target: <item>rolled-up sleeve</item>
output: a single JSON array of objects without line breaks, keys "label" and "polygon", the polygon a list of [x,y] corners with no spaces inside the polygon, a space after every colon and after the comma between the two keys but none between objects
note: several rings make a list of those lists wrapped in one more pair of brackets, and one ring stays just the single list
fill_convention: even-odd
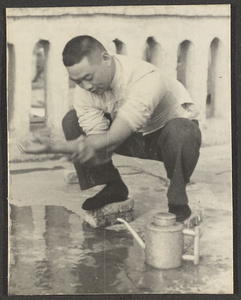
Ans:
[{"label": "rolled-up sleeve", "polygon": [[80,88],[75,97],[74,109],[75,108],[77,114],[78,120],[80,126],[86,134],[87,135],[97,134],[101,134],[107,131],[109,127],[110,123],[110,121],[105,117],[105,113],[101,109],[96,101],[98,102],[99,101],[94,98],[95,97],[88,92],[87,92],[81,89]]},{"label": "rolled-up sleeve", "polygon": [[147,74],[131,85],[128,89],[126,101],[123,105],[118,111],[117,117],[122,119],[135,131],[137,131],[145,126],[151,118],[156,107],[163,97],[164,95],[164,84],[159,73],[154,71]]}]

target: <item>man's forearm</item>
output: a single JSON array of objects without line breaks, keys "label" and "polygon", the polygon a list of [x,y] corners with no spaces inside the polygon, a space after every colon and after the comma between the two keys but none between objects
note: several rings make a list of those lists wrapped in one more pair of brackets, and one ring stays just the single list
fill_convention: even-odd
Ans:
[{"label": "man's forearm", "polygon": [[79,142],[77,138],[76,140],[66,141],[61,141],[53,142],[50,147],[50,153],[58,153],[67,154],[71,154],[75,153],[78,149],[78,144]]},{"label": "man's forearm", "polygon": [[87,138],[97,151],[112,152],[126,140],[133,132],[133,131],[127,123],[121,119],[115,119],[110,128],[106,133],[99,135],[88,136]]},{"label": "man's forearm", "polygon": [[111,159],[112,152],[133,133],[133,131],[128,124],[124,121],[120,119],[115,119],[110,128],[106,133],[97,135],[89,135],[86,137],[81,136],[76,140],[71,142],[57,143],[54,145],[53,150],[56,152],[66,153],[73,154],[72,159],[81,163],[92,167],[103,164],[107,162]]}]

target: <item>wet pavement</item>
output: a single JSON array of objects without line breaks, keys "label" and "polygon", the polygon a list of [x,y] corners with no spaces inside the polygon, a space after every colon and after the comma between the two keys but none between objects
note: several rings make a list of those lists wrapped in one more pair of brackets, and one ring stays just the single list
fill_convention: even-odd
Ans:
[{"label": "wet pavement", "polygon": [[[231,173],[230,149],[227,145],[201,148],[201,157],[190,184],[187,189],[192,211],[202,210],[203,219],[201,224],[200,263],[196,266],[191,262],[184,261],[180,268],[169,270],[158,270],[150,267],[144,263],[145,257],[144,252],[121,223],[110,227],[93,229],[84,222],[84,212],[80,207],[86,198],[94,194],[103,187],[97,187],[87,191],[80,191],[78,184],[67,184],[64,180],[64,170],[71,167],[69,163],[62,159],[31,162],[10,163],[9,188],[10,217],[9,242],[10,249],[9,262],[9,293],[13,295],[84,294],[105,293],[122,294],[126,293],[137,294],[221,293],[219,294],[232,293],[232,224]],[[131,198],[135,201],[133,228],[145,239],[145,224],[152,221],[153,215],[158,211],[167,211],[166,193],[168,184],[162,163],[130,158],[114,155],[114,161],[129,189]],[[184,253],[192,253],[193,249],[190,240],[185,240]]]}]

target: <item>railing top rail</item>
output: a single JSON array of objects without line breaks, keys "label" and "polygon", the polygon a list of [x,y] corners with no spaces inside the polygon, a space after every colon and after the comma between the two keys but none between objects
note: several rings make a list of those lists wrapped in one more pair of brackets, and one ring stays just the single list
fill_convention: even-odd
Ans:
[{"label": "railing top rail", "polygon": [[50,17],[68,15],[75,15],[98,14],[104,14],[138,16],[160,15],[165,16],[175,16],[192,17],[196,16],[203,17],[226,17],[230,16],[230,5],[225,5],[220,4],[218,5],[172,5],[166,6],[162,5],[156,6],[111,6],[82,7],[49,7],[27,8],[7,8],[6,13],[7,17],[41,17],[39,16]]}]

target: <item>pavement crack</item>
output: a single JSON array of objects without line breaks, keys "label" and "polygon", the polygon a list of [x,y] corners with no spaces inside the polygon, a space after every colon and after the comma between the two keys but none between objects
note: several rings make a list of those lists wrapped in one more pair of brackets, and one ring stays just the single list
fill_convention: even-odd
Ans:
[{"label": "pavement crack", "polygon": [[22,174],[34,172],[43,171],[53,171],[63,169],[65,168],[61,166],[56,166],[52,168],[43,168],[45,167],[37,168],[24,169],[14,170],[10,170],[10,174],[14,175],[18,174]]},{"label": "pavement crack", "polygon": [[120,174],[125,175],[132,175],[144,173],[153,177],[158,178],[162,181],[165,182],[166,185],[169,185],[169,180],[166,178],[159,175],[154,174],[143,169],[138,167],[134,167],[130,165],[118,165],[117,168],[129,168],[133,170],[134,170],[134,172],[130,171],[130,172],[123,173],[123,172]]}]

